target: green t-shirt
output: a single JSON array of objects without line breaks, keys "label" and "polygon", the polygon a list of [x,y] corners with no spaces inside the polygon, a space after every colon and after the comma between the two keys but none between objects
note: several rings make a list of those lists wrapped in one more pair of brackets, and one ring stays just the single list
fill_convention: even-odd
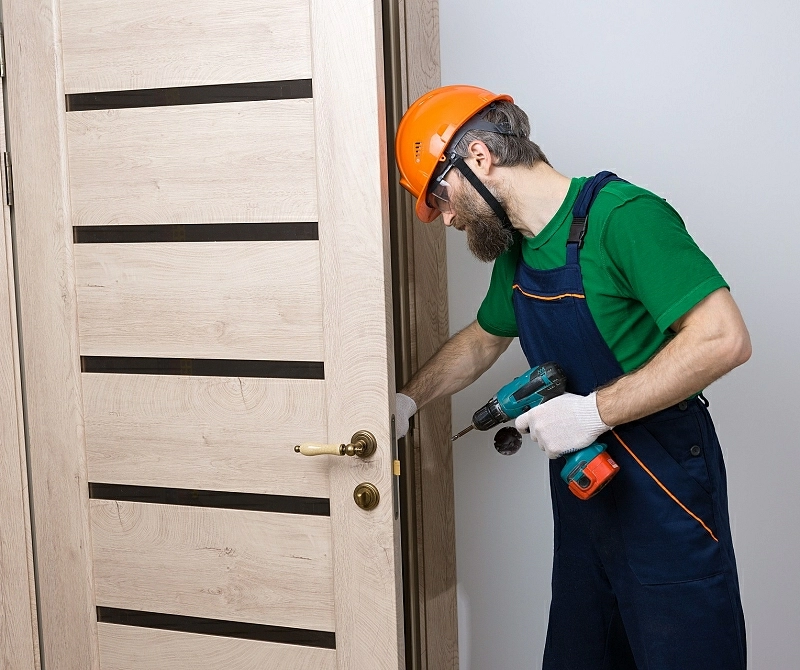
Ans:
[{"label": "green t-shirt", "polygon": [[[665,200],[628,182],[610,182],[598,195],[590,210],[587,233],[580,257],[587,305],[605,341],[626,373],[643,365],[672,336],[669,326],[712,292],[728,285],[711,262],[689,235],[680,216]],[[516,337],[518,333],[512,301],[512,286],[519,255],[531,268],[545,270],[565,265],[566,243],[572,218],[572,208],[582,185],[588,178],[573,178],[568,193],[556,215],[537,236],[528,239],[518,235],[512,247],[495,261],[489,290],[478,312],[477,321],[487,332],[504,337]]]}]

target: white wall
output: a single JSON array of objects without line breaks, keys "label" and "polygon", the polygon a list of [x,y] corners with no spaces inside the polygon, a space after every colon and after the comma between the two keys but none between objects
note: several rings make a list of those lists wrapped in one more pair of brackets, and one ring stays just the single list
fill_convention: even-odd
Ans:
[{"label": "white wall", "polygon": [[[606,168],[669,199],[682,215],[691,233],[729,281],[750,329],[755,353],[749,363],[713,385],[707,393],[727,459],[733,530],[748,628],[750,668],[780,670],[800,667],[794,648],[800,628],[800,484],[800,441],[798,437],[800,362],[796,346],[800,324],[800,207],[796,174],[800,151],[800,8],[798,0],[637,2],[618,0],[440,0],[442,83],[471,83],[511,94],[532,118],[533,135],[558,170],[570,176],[589,175]],[[545,634],[552,542],[552,525],[543,454],[531,446],[512,457],[499,456],[491,445],[491,434],[471,434],[454,445],[462,670],[516,670],[539,667]],[[490,268],[472,259],[459,232],[450,230],[448,240],[451,322],[454,333],[473,319],[488,282]],[[506,381],[528,368],[516,344],[481,380],[454,398],[454,427],[468,426],[472,412]]]}]

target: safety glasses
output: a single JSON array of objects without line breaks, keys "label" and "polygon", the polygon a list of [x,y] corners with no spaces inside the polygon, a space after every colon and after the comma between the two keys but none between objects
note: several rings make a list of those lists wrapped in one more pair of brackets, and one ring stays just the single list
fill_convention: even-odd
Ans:
[{"label": "safety glasses", "polygon": [[441,173],[432,179],[431,184],[426,195],[426,204],[430,207],[444,213],[451,211],[451,192],[452,186],[444,179],[453,166],[448,160],[448,163]]}]

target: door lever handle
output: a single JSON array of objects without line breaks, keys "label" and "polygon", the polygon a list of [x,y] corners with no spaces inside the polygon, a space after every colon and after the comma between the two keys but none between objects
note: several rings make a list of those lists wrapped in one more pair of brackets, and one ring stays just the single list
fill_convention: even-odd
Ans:
[{"label": "door lever handle", "polygon": [[327,455],[350,456],[357,456],[361,458],[367,458],[374,454],[377,448],[377,443],[375,438],[369,431],[357,431],[351,438],[350,444],[335,444],[303,443],[294,447],[295,452],[306,456]]}]

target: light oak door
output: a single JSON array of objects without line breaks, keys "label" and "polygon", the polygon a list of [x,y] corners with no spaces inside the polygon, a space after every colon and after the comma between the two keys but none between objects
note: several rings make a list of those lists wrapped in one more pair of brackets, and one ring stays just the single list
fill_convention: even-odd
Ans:
[{"label": "light oak door", "polygon": [[[0,510],[0,668],[13,668],[17,670],[32,670],[38,666],[38,643],[35,604],[35,590],[30,521],[21,380],[20,372],[13,255],[8,174],[3,171],[0,192]],[[0,165],[7,164],[3,102],[0,98]]]},{"label": "light oak door", "polygon": [[[284,668],[356,670],[404,667],[397,486],[392,425],[394,390],[381,19],[381,3],[346,0],[2,0],[8,65],[9,139],[15,174],[15,237],[43,663],[47,669],[143,670]],[[374,434],[378,448],[371,457],[303,456],[292,448],[301,442],[346,443],[360,429]],[[357,506],[354,491],[362,483],[375,485],[381,500],[369,511]]]}]

